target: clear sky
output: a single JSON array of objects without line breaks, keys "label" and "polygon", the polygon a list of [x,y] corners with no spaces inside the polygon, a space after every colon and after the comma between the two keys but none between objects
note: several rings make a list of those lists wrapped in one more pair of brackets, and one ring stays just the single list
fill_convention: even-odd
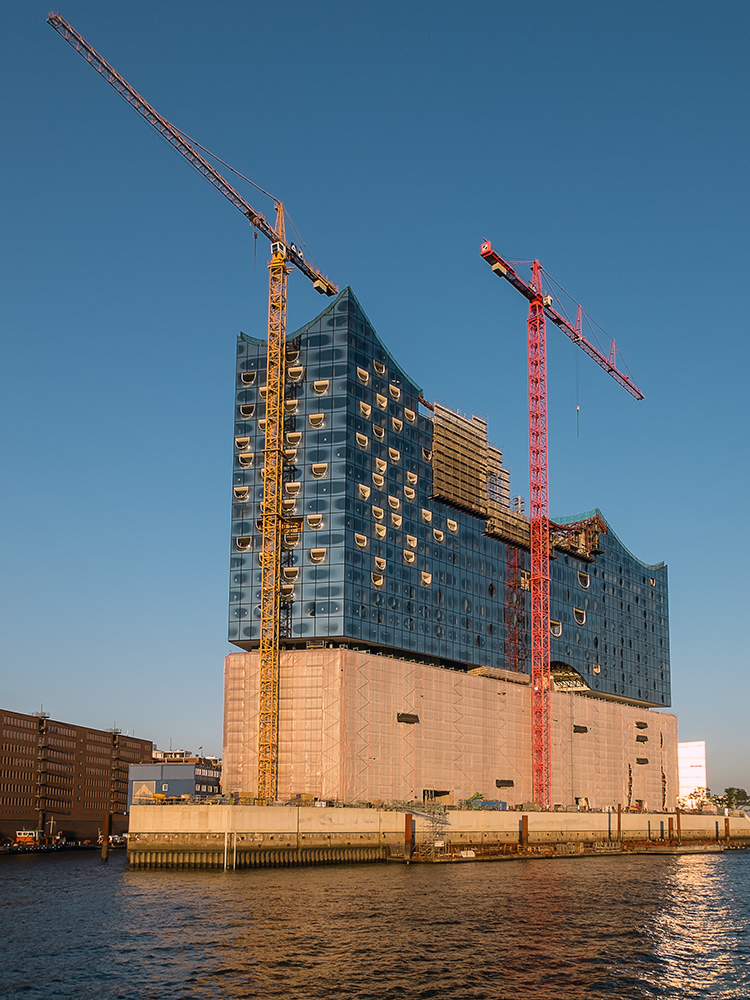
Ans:
[{"label": "clear sky", "polygon": [[[525,301],[478,257],[485,237],[512,260],[537,257],[614,338],[646,399],[638,404],[554,328],[549,329],[550,513],[573,514],[599,506],[626,546],[644,561],[669,563],[673,702],[683,740],[707,740],[710,787],[750,786],[748,620],[747,437],[748,320],[741,293],[748,276],[748,2],[541,0],[531,5],[472,2],[284,3],[65,0],[60,12],[159,112],[285,202],[315,261],[341,288],[350,284],[386,344],[432,399],[488,419],[491,439],[504,449],[514,492],[528,495]],[[239,330],[265,337],[268,248],[230,204],[156,134],[45,22],[49,0],[8,4],[3,14],[1,206],[2,240],[2,679],[0,705],[104,728],[115,725],[158,743],[221,753],[222,672],[226,635],[235,338]],[[290,279],[289,332],[316,315],[324,302],[299,273]],[[247,187],[250,204],[270,214],[272,202]]]}]

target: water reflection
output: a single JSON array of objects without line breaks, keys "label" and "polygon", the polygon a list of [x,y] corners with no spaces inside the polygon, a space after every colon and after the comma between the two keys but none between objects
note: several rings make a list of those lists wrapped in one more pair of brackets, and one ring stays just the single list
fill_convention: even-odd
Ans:
[{"label": "water reflection", "polygon": [[107,869],[87,858],[36,859],[24,870],[10,862],[0,866],[0,899],[8,939],[0,961],[0,992],[4,998],[66,997],[207,998],[429,998],[477,1000],[525,996],[538,1000],[574,998],[736,998],[749,996],[750,856],[738,852],[722,856],[571,859],[427,867],[387,865],[311,869],[245,870],[232,873],[127,872],[119,857]]}]

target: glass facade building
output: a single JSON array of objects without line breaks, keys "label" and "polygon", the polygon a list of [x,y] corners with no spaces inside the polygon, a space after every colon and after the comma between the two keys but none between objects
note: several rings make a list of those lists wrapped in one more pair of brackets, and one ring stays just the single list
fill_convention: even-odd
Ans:
[{"label": "glass facade building", "polygon": [[[344,645],[463,670],[478,668],[529,672],[530,620],[528,520],[510,510],[508,477],[499,451],[486,443],[486,424],[424,403],[421,390],[383,345],[351,290],[346,288],[319,316],[288,338],[286,359],[284,513],[293,520],[284,535],[282,586],[282,647]],[[556,533],[551,564],[551,669],[558,687],[661,707],[670,705],[667,566],[644,564],[627,550],[597,510],[557,521],[569,528]],[[266,342],[243,335],[238,338],[235,412],[229,641],[244,650],[256,648],[259,640],[260,568]]]}]

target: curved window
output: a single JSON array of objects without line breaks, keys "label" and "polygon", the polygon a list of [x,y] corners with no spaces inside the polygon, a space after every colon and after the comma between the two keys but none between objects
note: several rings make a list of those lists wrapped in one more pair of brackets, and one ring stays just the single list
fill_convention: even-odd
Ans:
[{"label": "curved window", "polygon": [[444,532],[437,529],[433,529],[433,533],[434,539],[438,542],[442,543],[444,540]]},{"label": "curved window", "polygon": [[284,484],[284,489],[286,493],[290,496],[295,497],[300,493],[301,486],[301,482],[288,482]]},{"label": "curved window", "polygon": [[386,570],[386,559],[382,557],[375,557],[374,563],[377,570],[382,571]]},{"label": "curved window", "polygon": [[258,389],[258,394],[261,399],[266,400],[268,391],[268,386],[263,386]]},{"label": "curved window", "polygon": [[292,582],[297,581],[299,574],[299,567],[282,567],[282,575],[285,581]]},{"label": "curved window", "polygon": [[586,610],[578,608],[573,609],[575,621],[580,625],[585,624],[586,620]]},{"label": "curved window", "polygon": [[367,500],[369,497],[371,492],[371,488],[363,484],[359,484],[358,489],[360,499]]},{"label": "curved window", "polygon": [[372,506],[372,513],[375,520],[382,521],[384,516],[384,509],[378,506]]},{"label": "curved window", "polygon": [[294,599],[294,585],[290,583],[280,584],[279,592],[280,598],[283,600],[289,601]]},{"label": "curved window", "polygon": [[377,523],[374,527],[376,537],[380,540],[384,539],[386,536],[387,530],[385,525]]},{"label": "curved window", "polygon": [[562,623],[558,621],[550,620],[549,628],[550,630],[550,634],[555,637],[560,637],[562,634]]},{"label": "curved window", "polygon": [[319,380],[313,382],[313,389],[315,394],[320,395],[324,395],[328,392],[329,386],[329,380]]},{"label": "curved window", "polygon": [[367,544],[367,537],[361,534],[355,533],[355,542],[358,547],[362,549],[366,548]]},{"label": "curved window", "polygon": [[368,449],[368,438],[364,434],[358,433],[356,435],[356,439],[358,446],[364,450]]},{"label": "curved window", "polygon": [[296,414],[298,407],[298,399],[288,399],[284,401],[284,407],[285,411],[289,414]]},{"label": "curved window", "polygon": [[282,505],[282,513],[284,516],[288,516],[292,515],[295,511],[296,507],[296,499],[292,498],[290,499],[282,499],[281,503]]},{"label": "curved window", "polygon": [[376,467],[378,472],[384,474],[387,470],[387,462],[381,459],[376,459]]},{"label": "curved window", "polygon": [[251,385],[255,382],[257,373],[254,371],[248,371],[240,374],[240,378],[241,382],[245,385]]},{"label": "curved window", "polygon": [[240,536],[235,539],[237,549],[241,551],[246,551],[251,548],[252,544],[252,536]]},{"label": "curved window", "polygon": [[446,523],[448,528],[451,533],[457,533],[458,529],[458,524],[454,520],[448,519]]},{"label": "curved window", "polygon": [[417,539],[415,536],[407,535],[406,538],[406,542],[407,546],[415,550],[417,546]]},{"label": "curved window", "polygon": [[296,447],[300,444],[302,436],[302,432],[287,432],[285,436],[287,442],[294,447]]},{"label": "curved window", "polygon": [[415,491],[410,487],[404,487],[404,495],[407,500],[413,501],[415,498]]},{"label": "curved window", "polygon": [[249,497],[249,486],[238,486],[233,488],[233,492],[234,496],[238,501],[243,502],[247,501]]},{"label": "curved window", "polygon": [[323,523],[323,514],[311,514],[307,516],[308,528],[316,530],[321,528]]},{"label": "curved window", "polygon": [[375,437],[379,440],[383,440],[385,432],[383,427],[377,425],[373,425],[373,433]]},{"label": "curved window", "polygon": [[401,389],[397,386],[392,384],[388,386],[391,397],[395,400],[399,400],[401,395]]},{"label": "curved window", "polygon": [[255,408],[255,404],[243,404],[239,406],[240,414],[243,419],[248,419],[252,417],[254,413]]},{"label": "curved window", "polygon": [[408,408],[404,408],[404,415],[406,419],[409,423],[415,423],[416,415],[414,411]]},{"label": "curved window", "polygon": [[384,485],[384,477],[377,473],[372,473],[372,477],[374,485],[379,489],[382,489]]},{"label": "curved window", "polygon": [[390,507],[394,510],[398,510],[400,507],[400,502],[399,498],[389,495],[388,500]]},{"label": "curved window", "polygon": [[299,542],[300,536],[299,531],[289,531],[282,535],[284,547],[288,549],[296,547]]},{"label": "curved window", "polygon": [[377,361],[373,361],[373,365],[375,372],[382,376],[386,371],[386,366],[382,363]]},{"label": "curved window", "polygon": [[415,559],[415,553],[406,548],[403,553],[404,560],[407,564],[412,565]]},{"label": "curved window", "polygon": [[250,437],[236,437],[235,440],[235,446],[238,451],[244,451],[249,449],[250,441]]},{"label": "curved window", "polygon": [[263,433],[265,433],[267,422],[268,421],[264,418],[265,419],[258,420],[258,429]]},{"label": "curved window", "polygon": [[430,462],[432,457],[432,453],[429,449],[422,447],[422,454],[423,458],[426,462]]},{"label": "curved window", "polygon": [[590,585],[590,578],[589,574],[581,571],[578,571],[578,581],[580,585],[584,589],[588,589]]},{"label": "curved window", "polygon": [[371,405],[364,402],[360,401],[359,406],[360,413],[364,418],[369,418],[371,414]]},{"label": "curved window", "polygon": [[601,668],[599,664],[594,662],[593,666],[593,670],[594,674],[599,675],[601,672]]},{"label": "curved window", "polygon": [[397,433],[401,433],[403,426],[403,421],[397,418],[393,417],[392,420],[392,426],[393,430]]},{"label": "curved window", "polygon": [[252,453],[242,453],[238,456],[239,464],[244,467],[248,467],[253,464],[254,454]]},{"label": "curved window", "polygon": [[416,485],[418,481],[418,477],[416,473],[411,472],[407,472],[407,480],[411,485]]},{"label": "curved window", "polygon": [[391,515],[391,522],[394,528],[400,529],[402,525],[403,519],[402,515],[394,514]]},{"label": "curved window", "polygon": [[315,548],[310,550],[310,558],[313,563],[321,563],[325,560],[326,554],[326,548]]},{"label": "curved window", "polygon": [[400,461],[400,451],[393,448],[389,448],[389,456],[391,461],[395,463]]},{"label": "curved window", "polygon": [[317,479],[322,479],[327,475],[328,467],[328,463],[315,463],[311,465],[311,472],[313,477]]},{"label": "curved window", "polygon": [[421,579],[422,585],[426,586],[430,586],[432,581],[432,573],[422,571],[421,575]]},{"label": "curved window", "polygon": [[297,383],[301,381],[304,373],[304,369],[303,366],[295,366],[287,368],[287,374],[290,380],[291,381]]},{"label": "curved window", "polygon": [[325,418],[325,414],[321,413],[315,414],[309,414],[308,418],[310,425],[314,428],[319,428],[323,427]]},{"label": "curved window", "polygon": [[427,523],[431,523],[432,519],[432,512],[423,508],[421,512],[423,522]]},{"label": "curved window", "polygon": [[378,407],[382,410],[386,410],[388,403],[387,398],[379,394],[376,394],[376,403]]},{"label": "curved window", "polygon": [[362,384],[368,384],[370,377],[369,372],[363,368],[357,367],[357,376]]},{"label": "curved window", "polygon": [[372,585],[378,588],[382,587],[384,580],[383,574],[372,572],[371,577]]}]

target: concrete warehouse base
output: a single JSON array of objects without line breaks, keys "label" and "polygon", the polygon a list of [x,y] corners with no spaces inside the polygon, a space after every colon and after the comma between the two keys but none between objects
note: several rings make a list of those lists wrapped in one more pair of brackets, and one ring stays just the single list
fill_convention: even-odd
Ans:
[{"label": "concrete warehouse base", "polygon": [[686,849],[713,846],[750,846],[750,821],[744,813],[726,817],[695,815],[622,813],[618,832],[618,813],[503,812],[482,810],[450,810],[433,814],[359,808],[273,807],[207,804],[133,805],[127,854],[132,867],[234,868],[376,861],[413,855],[416,860],[441,860],[562,853],[608,853],[630,850]]},{"label": "concrete warehouse base", "polygon": [[[532,800],[530,676],[484,667],[466,672],[344,648],[281,651],[279,710],[278,789],[281,802],[303,794],[327,801],[362,802],[420,801],[433,795],[451,805],[480,792],[486,800],[502,799],[511,806]],[[594,808],[630,805],[663,810],[674,808],[678,792],[676,716],[580,691],[553,690],[551,695],[552,803],[566,807],[579,803]],[[225,793],[255,796],[257,776],[258,705],[258,652],[228,654],[225,660],[223,787]]]}]

